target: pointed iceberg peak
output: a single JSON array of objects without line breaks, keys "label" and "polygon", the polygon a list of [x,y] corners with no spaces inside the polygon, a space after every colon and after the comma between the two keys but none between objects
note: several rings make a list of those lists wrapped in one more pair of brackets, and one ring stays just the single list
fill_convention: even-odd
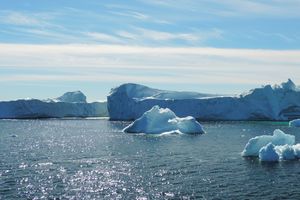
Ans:
[{"label": "pointed iceberg peak", "polygon": [[71,92],[67,92],[65,93],[61,96],[55,99],[62,102],[75,103],[87,103],[86,98],[86,96],[80,91],[75,91]]},{"label": "pointed iceberg peak", "polygon": [[290,79],[286,80],[288,81],[282,83],[279,85],[276,84],[271,87],[275,90],[293,91],[297,91],[297,87],[294,82]]},{"label": "pointed iceberg peak", "polygon": [[291,90],[295,91],[297,87],[296,86],[292,80],[290,79],[289,78],[287,82],[283,82],[281,85],[282,89],[287,90]]}]

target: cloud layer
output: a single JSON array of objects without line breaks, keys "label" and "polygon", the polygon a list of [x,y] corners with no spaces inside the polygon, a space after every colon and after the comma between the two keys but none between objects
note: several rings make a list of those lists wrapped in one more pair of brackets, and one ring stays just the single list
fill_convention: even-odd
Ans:
[{"label": "cloud layer", "polygon": [[[166,83],[197,84],[202,83],[224,83],[247,84],[274,82],[280,82],[288,78],[294,78],[297,82],[300,71],[300,51],[294,50],[229,49],[194,47],[155,47],[112,45],[85,45],[81,44],[63,45],[38,45],[0,44],[0,70],[10,68],[13,70],[10,74],[0,74],[0,81],[10,82],[19,81],[51,81],[58,80],[71,81],[104,82],[116,80],[123,82]],[[24,73],[17,71],[31,69],[32,73]]]}]

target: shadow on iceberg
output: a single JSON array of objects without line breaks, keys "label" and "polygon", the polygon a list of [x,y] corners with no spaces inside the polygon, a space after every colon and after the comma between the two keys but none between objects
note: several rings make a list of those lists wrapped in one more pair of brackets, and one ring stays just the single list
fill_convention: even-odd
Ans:
[{"label": "shadow on iceberg", "polygon": [[177,117],[173,111],[167,108],[161,108],[156,105],[149,110],[145,112],[142,116],[123,129],[124,132],[129,133],[134,133],[157,134],[170,134],[175,133],[182,134],[180,133],[189,134],[201,134],[205,133],[201,124],[194,118],[189,116],[182,118]]}]

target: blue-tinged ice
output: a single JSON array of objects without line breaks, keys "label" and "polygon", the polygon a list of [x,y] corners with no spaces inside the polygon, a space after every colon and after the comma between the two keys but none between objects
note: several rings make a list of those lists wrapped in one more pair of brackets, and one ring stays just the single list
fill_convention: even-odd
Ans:
[{"label": "blue-tinged ice", "polygon": [[79,91],[73,92],[68,92],[60,97],[52,99],[41,100],[35,99],[23,99],[8,101],[0,101],[0,119],[9,119],[32,118],[50,118],[73,117],[104,117],[108,116],[107,107],[106,102],[95,102],[89,103],[86,101],[86,97],[83,93]]},{"label": "blue-tinged ice", "polygon": [[300,90],[290,79],[282,84],[273,86],[268,85],[250,90],[249,92],[238,95],[215,95],[192,92],[180,92],[155,89],[141,85],[129,83],[121,85],[111,90],[107,98],[108,102],[108,111],[111,120],[134,120],[138,118],[145,112],[150,109],[155,105],[162,107],[168,107],[179,117],[191,116],[203,120],[288,120],[300,117]]},{"label": "blue-tinged ice", "polygon": [[290,127],[300,127],[300,119],[297,119],[290,121],[289,124]]},{"label": "blue-tinged ice", "polygon": [[276,152],[275,147],[272,143],[268,143],[266,146],[262,147],[259,151],[259,159],[262,161],[268,161],[270,162],[279,161],[280,156],[278,156],[280,155]]},{"label": "blue-tinged ice", "polygon": [[176,133],[197,134],[205,133],[202,126],[199,122],[197,122],[195,118],[189,116],[182,118],[177,117],[173,111],[167,108],[161,108],[158,106],[153,106],[150,110],[145,112],[142,116],[126,127],[123,131],[129,133],[142,133],[151,134],[172,133]]},{"label": "blue-tinged ice", "polygon": [[275,147],[276,151],[280,156],[280,159],[283,160],[294,160],[296,158],[295,151],[295,145],[284,145],[282,146],[277,146]]}]

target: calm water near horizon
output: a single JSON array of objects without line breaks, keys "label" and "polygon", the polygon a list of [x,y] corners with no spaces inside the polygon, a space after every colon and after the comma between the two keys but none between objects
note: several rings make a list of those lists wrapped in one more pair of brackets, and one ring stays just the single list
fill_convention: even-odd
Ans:
[{"label": "calm water near horizon", "polygon": [[48,120],[0,120],[0,199],[163,199],[300,199],[300,161],[288,161],[276,163],[261,163],[256,159],[244,158],[239,155],[250,137],[263,134],[271,134],[274,129],[279,128],[285,132],[296,136],[296,143],[300,142],[300,129],[288,127],[288,123],[284,122],[206,122],[202,123],[207,133],[203,135],[168,135],[160,136],[125,134],[121,131],[130,122],[115,122],[104,119],[52,119]]}]

